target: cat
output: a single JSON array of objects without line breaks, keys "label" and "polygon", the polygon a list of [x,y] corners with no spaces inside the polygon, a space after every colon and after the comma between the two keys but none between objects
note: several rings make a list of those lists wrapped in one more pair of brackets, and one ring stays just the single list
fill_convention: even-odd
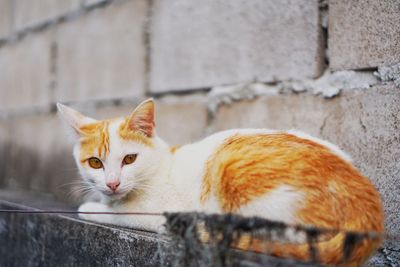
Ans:
[{"label": "cat", "polygon": [[[216,133],[198,142],[180,147],[171,147],[157,136],[154,120],[155,106],[152,98],[141,103],[128,117],[99,121],[88,117],[62,104],[57,104],[59,112],[73,131],[76,138],[73,154],[84,182],[95,191],[101,192],[103,201],[83,203],[78,210],[82,212],[135,212],[196,211],[210,213],[236,213],[246,216],[257,216],[290,224],[308,225],[327,228],[339,228],[354,231],[371,231],[383,234],[383,212],[380,197],[374,186],[353,167],[350,157],[333,144],[294,130],[284,131],[261,129],[234,129]],[[155,216],[128,216],[81,214],[82,219],[152,231],[162,231],[163,218]],[[326,263],[338,263],[342,256],[341,245],[343,241],[343,234],[338,234],[318,243],[321,260]],[[377,247],[382,240],[365,240],[355,250],[348,266],[359,266]],[[307,259],[308,253],[304,246],[288,247],[280,249],[300,259]],[[182,124],[177,124],[176,131],[183,131]],[[284,253],[278,249],[273,253],[278,256]]]}]

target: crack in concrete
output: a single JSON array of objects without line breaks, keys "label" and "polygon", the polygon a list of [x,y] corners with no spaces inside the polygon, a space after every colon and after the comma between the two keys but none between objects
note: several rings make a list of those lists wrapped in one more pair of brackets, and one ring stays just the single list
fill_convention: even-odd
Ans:
[{"label": "crack in concrete", "polygon": [[[366,133],[367,132],[367,128],[363,121],[361,115],[359,118],[359,122],[364,133]],[[361,111],[360,113],[362,114],[364,110],[364,107],[362,102],[359,102],[360,111]]]},{"label": "crack in concrete", "polygon": [[252,100],[259,96],[264,95],[275,95],[279,94],[279,87],[272,85],[265,84],[261,83],[251,83],[249,84],[239,84],[228,86],[219,86],[213,87],[207,95],[208,99],[208,103],[207,107],[211,118],[216,114],[218,110],[221,105],[229,105],[235,102],[243,100]]},{"label": "crack in concrete", "polygon": [[221,105],[228,105],[241,100],[251,100],[257,98],[255,97],[291,93],[299,93],[310,92],[315,95],[320,95],[326,98],[332,98],[339,95],[342,90],[362,89],[366,89],[379,83],[379,81],[372,71],[345,71],[331,72],[327,69],[324,74],[317,79],[309,79],[289,81],[284,81],[270,84],[264,83],[257,83],[237,84],[226,86],[219,86],[213,87],[207,96],[209,100],[208,103],[208,108],[211,118],[215,115]]},{"label": "crack in concrete", "polygon": [[323,133],[323,132],[326,126],[326,121],[327,123],[328,117],[331,115],[327,115],[324,119],[321,126],[320,125],[319,131],[319,133],[322,137]]},{"label": "crack in concrete", "polygon": [[364,132],[365,134],[367,130],[367,128],[363,122],[361,118],[359,118],[359,122]]},{"label": "crack in concrete", "polygon": [[316,79],[308,79],[296,81],[291,81],[283,82],[283,89],[296,92],[304,92],[309,91],[316,95],[321,95],[326,98],[332,98],[340,94],[341,90],[356,89],[366,89],[371,87],[379,82],[377,78],[373,74],[371,71],[343,71],[331,72],[327,69],[324,74],[320,78]]}]

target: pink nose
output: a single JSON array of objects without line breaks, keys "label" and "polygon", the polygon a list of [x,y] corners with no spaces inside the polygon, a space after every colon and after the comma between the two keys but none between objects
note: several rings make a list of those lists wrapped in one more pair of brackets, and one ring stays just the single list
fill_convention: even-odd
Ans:
[{"label": "pink nose", "polygon": [[107,187],[109,187],[112,191],[116,191],[116,190],[120,184],[120,181],[111,181],[106,183]]}]

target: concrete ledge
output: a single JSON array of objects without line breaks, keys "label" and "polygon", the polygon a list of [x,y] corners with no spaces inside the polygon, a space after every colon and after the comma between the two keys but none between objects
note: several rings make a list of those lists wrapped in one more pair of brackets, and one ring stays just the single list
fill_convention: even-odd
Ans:
[{"label": "concrete ledge", "polygon": [[[141,232],[128,229],[107,226],[83,221],[73,217],[58,215],[28,214],[0,214],[0,243],[5,245],[0,246],[0,266],[160,266],[159,261],[156,256],[159,242],[164,242],[153,233]],[[25,209],[28,207],[0,199],[0,209]]]},{"label": "concrete ledge", "polygon": [[[10,214],[0,213],[0,262],[0,266],[176,266],[175,257],[181,248],[172,246],[167,237],[153,233],[113,226],[99,224],[81,220],[74,216],[35,214]],[[52,198],[34,195],[32,193],[5,191],[0,190],[0,209],[29,209],[34,208],[71,210],[65,204],[55,203]],[[263,266],[267,263],[269,267],[280,266],[317,266],[313,264],[301,263],[291,260],[281,259],[261,254],[233,250],[230,254],[230,261],[233,266]],[[193,259],[189,266],[198,264],[198,259]]]}]

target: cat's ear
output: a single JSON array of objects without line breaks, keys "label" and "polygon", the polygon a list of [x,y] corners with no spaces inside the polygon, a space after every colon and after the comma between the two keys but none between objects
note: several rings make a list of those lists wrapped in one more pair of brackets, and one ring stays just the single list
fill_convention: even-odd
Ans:
[{"label": "cat's ear", "polygon": [[57,108],[60,115],[73,131],[75,135],[80,135],[81,133],[80,129],[83,125],[96,122],[96,120],[86,116],[75,110],[60,103],[57,103]]},{"label": "cat's ear", "polygon": [[142,102],[132,113],[129,117],[128,126],[130,130],[134,131],[138,131],[148,137],[152,137],[154,133],[155,122],[154,121],[154,102],[153,97]]}]

